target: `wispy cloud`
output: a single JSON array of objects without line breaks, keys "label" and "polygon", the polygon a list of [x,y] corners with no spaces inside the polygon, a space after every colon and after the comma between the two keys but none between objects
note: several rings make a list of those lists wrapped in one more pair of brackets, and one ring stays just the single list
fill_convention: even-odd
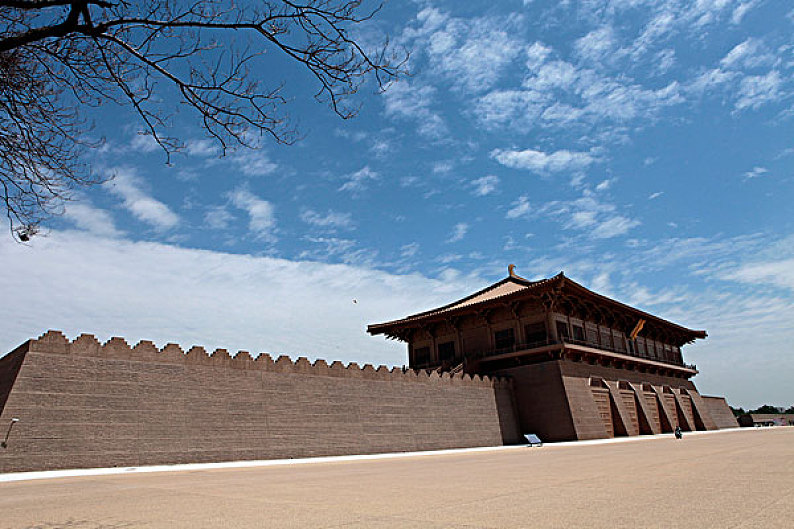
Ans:
[{"label": "wispy cloud", "polygon": [[794,292],[794,258],[787,258],[774,261],[752,262],[743,264],[731,270],[725,272],[720,276],[725,280],[732,281],[736,281],[748,284],[767,284],[776,287],[784,288]]},{"label": "wispy cloud", "polygon": [[416,85],[407,80],[402,80],[391,84],[383,96],[386,116],[413,121],[415,122],[419,134],[430,139],[438,140],[447,136],[449,131],[445,122],[437,111],[431,109],[436,89],[428,85]]},{"label": "wispy cloud", "polygon": [[592,164],[595,160],[592,155],[586,152],[574,152],[566,150],[560,150],[550,153],[529,149],[519,151],[495,149],[489,154],[501,164],[514,169],[527,169],[540,173],[544,173],[581,170]]},{"label": "wispy cloud", "polygon": [[557,219],[565,229],[583,231],[590,237],[594,239],[608,239],[623,235],[640,224],[639,220],[631,218],[618,212],[618,208],[613,204],[603,202],[591,192],[585,192],[580,198],[566,201],[552,201],[540,207],[537,212],[538,215],[546,215]]},{"label": "wispy cloud", "polygon": [[108,211],[94,207],[86,197],[81,197],[76,201],[67,203],[64,212],[64,217],[75,225],[77,228],[88,231],[97,235],[109,237],[119,237],[122,233],[116,227],[112,216]]},{"label": "wispy cloud", "polygon": [[228,197],[232,205],[248,214],[249,218],[249,231],[252,232],[257,239],[268,242],[275,242],[276,238],[275,232],[276,226],[275,208],[270,202],[259,197],[244,188],[238,188],[228,194]]},{"label": "wispy cloud", "polygon": [[210,228],[218,230],[227,229],[235,217],[228,211],[227,207],[223,205],[208,207],[204,217],[204,224]]},{"label": "wispy cloud", "polygon": [[720,62],[721,66],[726,69],[747,68],[747,69],[773,65],[776,61],[775,56],[770,52],[766,48],[760,40],[755,38],[748,38],[730,50]]},{"label": "wispy cloud", "polygon": [[453,18],[437,10],[430,12],[423,10],[419,19],[426,29],[428,20],[432,20],[434,29],[418,34],[418,42],[424,49],[434,70],[449,78],[460,89],[476,92],[487,89],[495,83],[505,69],[518,55],[522,48],[522,43],[510,29],[514,17],[479,17],[471,19]]},{"label": "wispy cloud", "polygon": [[123,207],[139,220],[159,231],[164,231],[174,228],[179,222],[179,217],[164,203],[150,196],[147,191],[145,182],[137,173],[135,169],[128,167],[120,167],[111,170],[112,179],[103,184],[108,191],[122,199]]},{"label": "wispy cloud", "polygon": [[767,168],[758,166],[756,166],[751,170],[744,173],[744,179],[752,179],[760,177],[765,175],[769,172]]},{"label": "wispy cloud", "polygon": [[243,148],[229,155],[230,160],[243,175],[255,177],[270,175],[278,169],[278,164],[271,161],[267,152],[261,148]]},{"label": "wispy cloud", "polygon": [[379,176],[377,172],[373,171],[368,165],[359,170],[346,176],[345,181],[338,189],[340,191],[344,191],[349,192],[356,196],[368,188],[369,183],[378,180]]},{"label": "wispy cloud", "polygon": [[420,245],[416,242],[412,242],[404,245],[400,247],[400,256],[405,259],[411,258],[417,255],[420,249]]},{"label": "wispy cloud", "polygon": [[760,4],[760,0],[749,0],[740,2],[738,6],[734,10],[731,17],[731,22],[734,24],[740,24],[745,16],[749,11],[755,7]]},{"label": "wispy cloud", "polygon": [[526,215],[530,213],[531,209],[530,203],[527,196],[520,196],[511,206],[508,210],[506,214],[506,218],[511,219],[516,219]]},{"label": "wispy cloud", "polygon": [[186,142],[185,147],[186,153],[191,156],[202,157],[206,157],[217,156],[220,151],[216,142],[209,139],[191,139]]},{"label": "wispy cloud", "polygon": [[135,151],[146,153],[154,152],[162,148],[160,146],[151,134],[147,134],[140,132],[135,134],[130,142],[130,148]]},{"label": "wispy cloud", "polygon": [[[506,124],[525,132],[539,126],[569,128],[574,125],[590,128],[595,124],[612,125],[654,119],[664,108],[684,102],[679,83],[674,80],[659,88],[647,88],[618,72],[611,76],[597,65],[586,66],[561,59],[553,48],[539,41],[528,47],[526,64],[527,72],[520,89],[508,89],[501,87],[479,98],[475,106],[475,114],[484,125],[493,129]],[[579,40],[574,53],[588,64],[605,60],[613,55],[612,29],[600,28]]]},{"label": "wispy cloud", "polygon": [[611,179],[606,179],[597,184],[595,189],[600,192],[603,191],[610,189],[617,179],[615,178],[609,178]]},{"label": "wispy cloud", "polygon": [[784,95],[781,91],[782,81],[780,74],[776,70],[772,70],[765,75],[748,76],[742,79],[739,87],[737,99],[735,103],[735,109],[738,111],[749,108],[754,110],[767,103],[778,100]]},{"label": "wispy cloud", "polygon": [[321,213],[310,209],[304,209],[300,215],[302,221],[316,227],[333,230],[338,229],[352,229],[356,226],[353,221],[351,213],[345,213],[329,210],[325,213]]},{"label": "wispy cloud", "polygon": [[306,237],[305,240],[313,244],[315,248],[303,251],[299,256],[302,259],[310,259],[323,262],[331,262],[336,261],[351,265],[360,266],[371,267],[375,266],[377,257],[379,252],[373,249],[359,248],[356,240],[336,237]]},{"label": "wispy cloud", "polygon": [[473,188],[473,193],[477,196],[485,196],[496,192],[499,182],[499,178],[494,175],[487,175],[473,180],[469,183]]},{"label": "wispy cloud", "polygon": [[466,223],[457,223],[453,228],[452,232],[447,241],[449,243],[454,243],[462,240],[466,235],[469,229],[469,225]]}]

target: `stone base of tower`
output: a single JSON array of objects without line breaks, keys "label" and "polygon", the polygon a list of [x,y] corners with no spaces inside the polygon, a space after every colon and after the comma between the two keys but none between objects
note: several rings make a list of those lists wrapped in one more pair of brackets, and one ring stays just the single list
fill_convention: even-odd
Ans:
[{"label": "stone base of tower", "polygon": [[566,360],[555,360],[530,365],[501,369],[492,374],[513,379],[514,398],[522,433],[535,433],[545,441],[585,440],[673,432],[678,425],[684,431],[709,430],[736,426],[728,419],[732,416],[724,399],[701,396],[692,382],[687,379],[640,372]]}]

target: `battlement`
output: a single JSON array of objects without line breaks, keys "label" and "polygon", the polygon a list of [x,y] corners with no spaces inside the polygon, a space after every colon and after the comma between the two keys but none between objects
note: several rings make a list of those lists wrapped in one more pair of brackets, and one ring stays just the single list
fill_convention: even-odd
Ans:
[{"label": "battlement", "polygon": [[289,356],[281,355],[274,360],[271,355],[264,353],[253,356],[247,351],[239,351],[233,356],[225,349],[217,349],[210,353],[202,346],[193,346],[186,351],[177,344],[169,343],[159,349],[152,341],[144,340],[131,347],[124,338],[114,337],[103,343],[91,334],[81,334],[71,342],[61,331],[49,330],[36,339],[30,340],[22,347],[29,352],[33,352],[142,362],[178,364],[245,370],[254,370],[277,373],[325,377],[348,378],[402,382],[431,383],[499,388],[510,386],[510,381],[504,378],[464,374],[439,373],[433,370],[404,370],[400,367],[374,366],[370,364],[362,366],[354,362],[346,364],[335,360],[329,365],[326,360],[318,359],[313,363],[302,356],[293,361]]}]

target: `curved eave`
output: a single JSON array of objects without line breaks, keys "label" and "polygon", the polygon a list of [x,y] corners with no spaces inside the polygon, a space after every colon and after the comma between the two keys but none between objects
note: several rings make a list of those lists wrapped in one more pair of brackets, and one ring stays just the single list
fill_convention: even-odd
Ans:
[{"label": "curved eave", "polygon": [[[549,288],[556,285],[562,288],[569,285],[604,304],[613,306],[661,326],[671,327],[684,334],[689,338],[686,343],[690,343],[697,339],[704,339],[708,336],[706,330],[694,330],[664,319],[600,294],[589,289],[569,278],[562,271],[554,277],[534,282],[528,281],[522,278],[508,277],[466,297],[438,308],[409,316],[405,318],[384,323],[368,325],[367,332],[372,335],[385,334],[391,338],[398,338],[395,334],[389,332],[400,328],[411,327],[421,322],[426,323],[438,321],[492,304],[502,303],[521,298],[531,291]],[[480,302],[453,308],[457,304],[463,303],[511,280],[527,285],[524,289],[497,297],[491,298]]]},{"label": "curved eave", "polygon": [[678,324],[651,314],[616,300],[600,294],[589,289],[569,278],[565,277],[566,283],[569,283],[578,289],[606,304],[616,306],[623,310],[630,312],[639,317],[647,321],[651,321],[661,325],[675,328],[677,330],[690,336],[692,338],[687,342],[690,343],[696,339],[705,339],[708,333],[704,330],[693,330]]},{"label": "curved eave", "polygon": [[[530,281],[514,276],[509,276],[470,295],[440,307],[388,322],[368,325],[367,332],[373,335],[382,334],[387,334],[389,329],[399,328],[407,325],[424,321],[431,321],[442,320],[450,316],[464,313],[477,308],[498,302],[500,303],[515,297],[519,297],[529,291],[550,283],[556,279],[562,276],[562,272],[554,277],[537,281]],[[455,306],[481,295],[510,281],[523,285],[527,288],[514,292],[491,298],[475,303],[465,305],[455,308]]]}]

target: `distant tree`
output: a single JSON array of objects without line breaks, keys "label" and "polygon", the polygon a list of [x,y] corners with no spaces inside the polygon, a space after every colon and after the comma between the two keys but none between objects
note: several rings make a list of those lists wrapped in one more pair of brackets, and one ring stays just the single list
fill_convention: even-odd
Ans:
[{"label": "distant tree", "polygon": [[789,414],[794,414],[794,405],[792,405],[784,411],[784,413]]},{"label": "distant tree", "polygon": [[765,404],[754,410],[750,410],[749,413],[758,414],[776,414],[781,413],[782,409],[781,407],[772,406],[772,405]]},{"label": "distant tree", "polygon": [[745,414],[746,413],[744,409],[740,407],[739,408],[735,408],[731,406],[729,406],[732,412],[735,417],[738,417]]},{"label": "distant tree", "polygon": [[290,144],[298,138],[284,111],[283,72],[265,70],[261,57],[273,50],[304,69],[317,85],[316,99],[326,102],[342,119],[352,117],[357,109],[346,100],[369,78],[381,90],[402,71],[405,53],[393,54],[387,41],[370,47],[354,29],[378,12],[380,5],[365,10],[360,0],[253,0],[239,3],[229,0],[0,0],[0,193],[13,233],[23,241],[35,233],[39,222],[57,210],[75,187],[99,182],[81,155],[101,142],[86,141],[87,124],[81,117],[81,109],[113,102],[131,107],[141,120],[141,127],[169,156],[182,145],[166,131],[171,111],[163,90],[170,88],[182,106],[192,110],[208,135],[216,140],[224,153],[230,145],[252,146],[260,133],[268,135],[277,142]]}]

